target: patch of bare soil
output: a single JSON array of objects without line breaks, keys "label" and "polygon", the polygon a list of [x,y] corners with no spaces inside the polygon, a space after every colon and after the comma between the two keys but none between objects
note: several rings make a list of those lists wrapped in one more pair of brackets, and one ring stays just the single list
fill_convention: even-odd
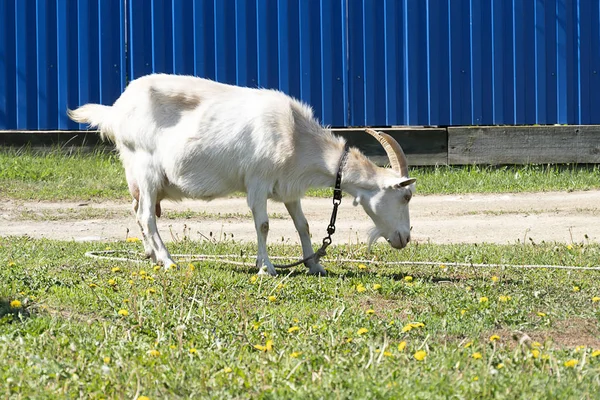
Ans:
[{"label": "patch of bare soil", "polygon": [[[428,196],[414,196],[410,206],[413,241],[440,243],[469,243],[486,242],[506,244],[532,239],[536,241],[567,242],[600,241],[600,224],[594,222],[600,211],[600,191],[583,192],[561,192],[521,194]],[[64,202],[21,202],[10,200],[0,200],[0,235],[28,235],[32,237],[79,241],[98,240],[122,240],[127,236],[140,236],[129,202],[74,203]],[[205,237],[230,238],[246,241],[255,241],[255,229],[244,198],[230,198],[205,202],[201,201],[163,202],[163,209],[174,217],[159,219],[159,231],[167,242],[186,234],[195,241]],[[350,197],[344,197],[338,215],[334,243],[365,241],[372,222],[360,207],[353,207]],[[281,203],[269,202],[269,213],[278,217],[271,219],[269,238],[270,243],[299,243],[292,221]],[[325,234],[332,208],[331,199],[303,199],[303,207],[316,242]]]}]

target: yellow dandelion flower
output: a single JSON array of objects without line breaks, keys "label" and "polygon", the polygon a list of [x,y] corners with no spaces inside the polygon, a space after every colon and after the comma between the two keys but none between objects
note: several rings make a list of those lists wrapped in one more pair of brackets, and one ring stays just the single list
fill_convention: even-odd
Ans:
[{"label": "yellow dandelion flower", "polygon": [[131,286],[132,284],[133,286],[134,282],[133,280],[129,280],[128,282]]},{"label": "yellow dandelion flower", "polygon": [[580,287],[578,286],[573,286],[573,292],[578,292],[580,291]]},{"label": "yellow dandelion flower", "polygon": [[476,376],[472,378],[473,381],[477,381],[480,379],[478,378],[480,377]]},{"label": "yellow dandelion flower", "polygon": [[118,311],[118,315],[125,317],[129,315],[129,314],[128,310],[124,309],[121,309]]},{"label": "yellow dandelion flower", "polygon": [[103,360],[104,364],[109,364],[111,360],[111,358],[109,357],[104,357]]},{"label": "yellow dandelion flower", "polygon": [[471,355],[471,357],[474,359],[480,359],[482,358],[482,354],[480,352],[476,352]]},{"label": "yellow dandelion flower", "polygon": [[353,338],[351,337],[349,337],[345,339],[346,343],[351,343],[353,340]]},{"label": "yellow dandelion flower", "polygon": [[408,332],[412,330],[413,328],[412,324],[408,324],[406,325],[402,328],[402,332]]},{"label": "yellow dandelion flower", "polygon": [[195,270],[195,266],[191,263],[189,265],[188,263],[188,268],[190,271],[194,271]]},{"label": "yellow dandelion flower", "polygon": [[87,285],[91,288],[94,288],[98,286],[94,283],[90,283]]},{"label": "yellow dandelion flower", "polygon": [[231,373],[233,371],[232,368],[228,367],[225,367],[223,370],[224,373]]},{"label": "yellow dandelion flower", "polygon": [[546,313],[542,312],[537,312],[537,315],[540,317],[546,317],[547,315]]},{"label": "yellow dandelion flower", "polygon": [[569,250],[572,250],[573,248],[574,247],[570,244],[569,244],[565,247]]},{"label": "yellow dandelion flower", "polygon": [[293,318],[293,322],[295,323],[299,323],[299,319],[297,318]]},{"label": "yellow dandelion flower", "polygon": [[114,267],[110,270],[114,273],[120,272],[121,271],[120,267]]},{"label": "yellow dandelion flower", "polygon": [[412,323],[413,328],[418,328],[426,326],[423,324],[425,323],[419,322],[415,322],[417,323]]},{"label": "yellow dandelion flower", "polygon": [[413,281],[413,277],[411,276],[405,276],[404,279],[406,282],[411,282]]},{"label": "yellow dandelion flower", "polygon": [[366,290],[366,289],[363,284],[360,284],[356,285],[356,291],[360,293],[365,292]]},{"label": "yellow dandelion flower", "polygon": [[468,348],[473,345],[473,342],[471,341],[467,343],[462,347],[467,348]]},{"label": "yellow dandelion flower", "polygon": [[504,368],[504,364],[503,363],[499,363],[496,367],[496,369],[499,369],[497,370]]},{"label": "yellow dandelion flower", "polygon": [[365,313],[368,315],[374,314],[376,312],[372,309],[367,309]]},{"label": "yellow dandelion flower", "polygon": [[11,260],[8,264],[8,267],[12,267],[16,266],[16,263],[12,261]]},{"label": "yellow dandelion flower", "polygon": [[358,335],[362,335],[368,332],[368,329],[364,328],[359,328],[361,329],[358,329],[357,333]]},{"label": "yellow dandelion flower", "polygon": [[267,351],[271,351],[273,346],[273,341],[271,340],[267,340],[265,346]]},{"label": "yellow dandelion flower", "polygon": [[297,326],[293,326],[289,328],[288,329],[288,333],[292,333],[298,331],[300,328]]},{"label": "yellow dandelion flower", "polygon": [[147,289],[147,293],[150,294],[154,294],[156,293],[156,289],[152,288],[148,288],[150,289]]},{"label": "yellow dandelion flower", "polygon": [[176,264],[173,263],[169,265],[169,269],[175,269],[177,268],[177,264]]},{"label": "yellow dandelion flower", "polygon": [[382,288],[382,285],[380,284],[374,284],[373,286],[373,290],[378,290]]},{"label": "yellow dandelion flower", "polygon": [[123,298],[123,303],[127,303],[126,304],[130,302],[131,301],[127,298],[125,298],[124,300]]},{"label": "yellow dandelion flower", "polygon": [[540,354],[540,351],[536,349],[532,349],[534,350],[531,350],[531,353],[534,358],[538,358]]},{"label": "yellow dandelion flower", "polygon": [[178,347],[176,345],[172,344],[168,347],[172,350],[174,350]]},{"label": "yellow dandelion flower", "polygon": [[253,275],[250,279],[250,283],[254,284],[257,280],[258,279],[257,275]]},{"label": "yellow dandelion flower", "polygon": [[494,281],[494,283],[498,281],[500,279],[496,276],[492,276],[491,279],[493,283]]},{"label": "yellow dandelion flower", "polygon": [[595,295],[592,299],[592,303],[593,302],[595,303],[600,301],[600,297],[596,296]]},{"label": "yellow dandelion flower", "polygon": [[496,335],[491,335],[493,336],[490,336],[489,340],[492,342],[499,340],[500,340],[500,336]]},{"label": "yellow dandelion flower", "polygon": [[133,243],[140,242],[140,239],[136,237],[128,237],[126,240],[127,243]]},{"label": "yellow dandelion flower", "polygon": [[461,309],[460,314],[463,315],[468,311],[465,309]]},{"label": "yellow dandelion flower", "polygon": [[407,345],[406,341],[403,341],[398,344],[398,351],[403,352]]},{"label": "yellow dandelion flower", "polygon": [[511,300],[511,296],[504,295],[500,295],[499,297],[499,301],[502,302],[509,302],[507,301]]},{"label": "yellow dandelion flower", "polygon": [[20,308],[22,305],[21,301],[17,300],[14,300],[10,302],[10,307],[13,308]]},{"label": "yellow dandelion flower", "polygon": [[110,279],[109,278],[108,283],[110,286],[115,286],[117,283],[115,279]]},{"label": "yellow dandelion flower", "polygon": [[275,302],[277,300],[276,296],[270,295],[272,296],[268,296],[268,300],[271,302]]},{"label": "yellow dandelion flower", "polygon": [[151,399],[147,396],[141,396],[137,397],[137,400],[149,400]]},{"label": "yellow dandelion flower", "polygon": [[591,355],[592,357],[596,357],[600,356],[600,350],[596,350],[592,352]]},{"label": "yellow dandelion flower", "polygon": [[108,246],[104,249],[107,251],[111,251],[112,249],[112,248]]},{"label": "yellow dandelion flower", "polygon": [[538,348],[542,346],[541,343],[540,343],[536,341],[535,341],[531,343],[531,347],[534,348]]},{"label": "yellow dandelion flower", "polygon": [[139,273],[140,276],[146,276],[147,274],[148,273],[144,270],[140,270]]},{"label": "yellow dandelion flower", "polygon": [[302,353],[303,352],[295,352],[297,351],[293,352],[290,355],[290,357],[294,358],[298,358]]},{"label": "yellow dandelion flower", "polygon": [[564,362],[564,366],[568,368],[573,368],[578,364],[578,360],[572,359]]},{"label": "yellow dandelion flower", "polygon": [[576,345],[575,352],[578,352],[586,348],[585,346],[581,345],[577,346]]},{"label": "yellow dandelion flower", "polygon": [[156,357],[160,356],[160,352],[159,351],[155,349],[152,349],[147,352],[149,356]]},{"label": "yellow dandelion flower", "polygon": [[157,272],[162,268],[158,265],[155,265],[153,268],[154,271]]},{"label": "yellow dandelion flower", "polygon": [[388,351],[384,351],[383,355],[386,357],[392,357],[393,355],[392,353]]},{"label": "yellow dandelion flower", "polygon": [[415,359],[419,361],[423,361],[426,357],[427,355],[426,351],[422,350],[418,350],[420,351],[415,352],[413,356]]},{"label": "yellow dandelion flower", "polygon": [[486,303],[488,302],[488,298],[484,296],[479,298],[479,303]]},{"label": "yellow dandelion flower", "polygon": [[447,269],[447,266],[444,264],[442,264],[438,267],[441,267],[439,268],[443,270]]},{"label": "yellow dandelion flower", "polygon": [[192,348],[189,349],[189,353],[192,354],[197,354],[197,349],[192,347]]},{"label": "yellow dandelion flower", "polygon": [[362,270],[367,269],[367,266],[364,264],[360,264],[359,263],[358,268]]}]

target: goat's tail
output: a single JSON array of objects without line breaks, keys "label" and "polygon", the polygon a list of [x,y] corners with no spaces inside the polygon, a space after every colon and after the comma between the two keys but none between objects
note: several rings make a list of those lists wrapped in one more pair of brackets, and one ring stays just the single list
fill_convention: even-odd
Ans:
[{"label": "goat's tail", "polygon": [[103,140],[107,139],[113,142],[115,141],[115,135],[110,125],[111,120],[109,115],[112,107],[98,104],[93,104],[86,104],[74,110],[67,110],[68,117],[76,122],[88,124],[91,128],[98,128],[100,135]]}]

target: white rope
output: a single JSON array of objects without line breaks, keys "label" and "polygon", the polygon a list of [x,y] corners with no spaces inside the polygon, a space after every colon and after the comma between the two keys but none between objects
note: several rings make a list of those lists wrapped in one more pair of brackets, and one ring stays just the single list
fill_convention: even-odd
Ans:
[{"label": "white rope", "polygon": [[[361,259],[338,258],[333,261],[339,262],[386,265],[442,266],[451,267],[502,268],[533,269],[552,269],[575,270],[600,271],[600,266],[587,267],[579,266],[548,265],[508,264],[499,264],[493,263],[489,264],[479,263],[448,262],[430,261],[385,261]],[[220,255],[190,254],[173,254],[173,257],[181,261],[191,262],[196,261],[211,261],[241,266],[254,266],[256,263],[236,261],[231,259],[251,258],[247,255],[243,256],[234,254]],[[86,257],[116,261],[143,263],[149,262],[147,259],[139,259],[142,255],[136,252],[128,250],[108,250],[104,251],[92,251],[84,253]],[[124,253],[137,256],[139,258],[108,256],[117,253]],[[269,258],[276,260],[289,259],[293,257],[286,257],[278,256]]]}]

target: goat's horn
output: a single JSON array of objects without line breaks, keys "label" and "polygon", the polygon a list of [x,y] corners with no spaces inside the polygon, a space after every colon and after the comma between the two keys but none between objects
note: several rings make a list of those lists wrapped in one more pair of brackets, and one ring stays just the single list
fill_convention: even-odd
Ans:
[{"label": "goat's horn", "polygon": [[390,161],[392,169],[400,173],[404,177],[408,177],[408,163],[405,155],[399,143],[388,134],[370,129],[367,128],[365,131],[378,140],[385,150]]}]

